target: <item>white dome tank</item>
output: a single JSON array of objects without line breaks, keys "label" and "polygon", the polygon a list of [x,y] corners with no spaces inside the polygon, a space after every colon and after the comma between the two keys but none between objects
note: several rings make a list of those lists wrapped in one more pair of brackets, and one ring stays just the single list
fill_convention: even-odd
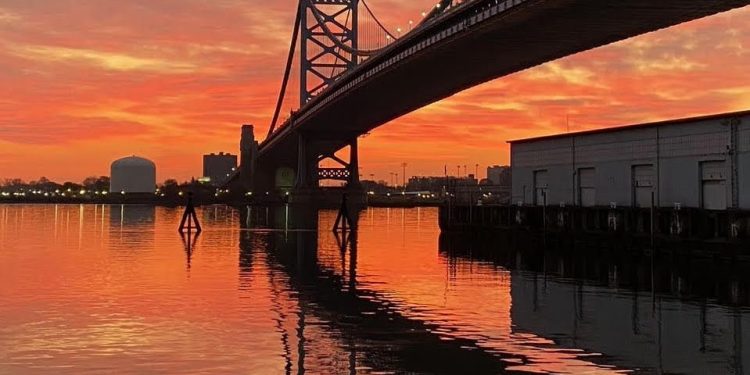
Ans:
[{"label": "white dome tank", "polygon": [[120,192],[131,193],[154,193],[156,186],[156,167],[154,163],[147,159],[135,156],[131,156],[116,160],[111,165],[111,176],[110,191],[114,193]]}]

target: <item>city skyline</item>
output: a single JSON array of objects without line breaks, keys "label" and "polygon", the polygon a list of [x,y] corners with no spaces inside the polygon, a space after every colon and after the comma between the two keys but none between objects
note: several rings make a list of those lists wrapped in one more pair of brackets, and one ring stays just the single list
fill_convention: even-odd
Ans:
[{"label": "city skyline", "polygon": [[[0,82],[0,177],[18,177],[30,180],[45,176],[53,180],[80,180],[89,175],[107,175],[111,161],[132,154],[145,156],[159,164],[158,182],[172,176],[184,181],[199,172],[203,153],[222,151],[237,153],[241,123],[254,123],[258,135],[266,132],[280,81],[294,15],[295,1],[264,2],[228,1],[217,4],[194,2],[174,6],[144,2],[116,3],[105,1],[68,8],[63,4],[8,1],[0,7]],[[750,9],[738,9],[562,59],[470,89],[389,123],[361,140],[362,175],[389,181],[389,173],[401,171],[401,163],[408,162],[408,175],[442,174],[444,166],[508,164],[507,140],[563,132],[747,109],[750,105],[750,78],[745,72],[750,27],[741,21],[750,15]],[[431,5],[432,1],[395,2],[382,0],[371,3],[388,28],[404,27]]]}]

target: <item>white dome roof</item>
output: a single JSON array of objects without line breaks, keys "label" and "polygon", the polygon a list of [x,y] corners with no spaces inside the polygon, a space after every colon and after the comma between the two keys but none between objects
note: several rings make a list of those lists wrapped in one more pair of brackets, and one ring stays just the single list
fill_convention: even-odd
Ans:
[{"label": "white dome roof", "polygon": [[116,192],[133,193],[153,193],[156,188],[156,164],[147,159],[135,156],[130,156],[114,161],[111,165],[111,170],[110,191]]},{"label": "white dome roof", "polygon": [[135,156],[131,156],[116,160],[112,163],[112,167],[148,167],[155,168],[155,163],[147,159]]}]

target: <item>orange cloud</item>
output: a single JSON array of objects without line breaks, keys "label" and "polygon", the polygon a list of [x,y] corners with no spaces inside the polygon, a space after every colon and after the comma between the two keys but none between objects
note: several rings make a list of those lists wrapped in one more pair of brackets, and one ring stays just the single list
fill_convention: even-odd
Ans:
[{"label": "orange cloud", "polygon": [[[265,133],[276,100],[295,11],[295,0],[264,2],[237,0],[177,3],[148,1],[40,2],[6,0],[0,11],[0,177],[80,179],[88,175],[107,172],[110,160],[129,154],[141,154],[156,160],[160,179],[171,177],[185,179],[201,173],[201,153],[221,151],[237,152],[240,124],[254,123],[260,136]],[[750,108],[747,46],[750,41],[749,7],[666,29],[558,60],[474,88],[409,114],[373,131],[361,141],[362,174],[386,180],[406,160],[409,174],[443,174],[443,165],[488,165],[508,162],[507,140],[539,135]],[[370,5],[387,27],[405,29],[435,3],[431,0],[370,0]],[[295,107],[299,79],[293,76],[283,114]]]},{"label": "orange cloud", "polygon": [[9,51],[17,56],[37,62],[50,62],[54,63],[69,62],[82,62],[108,70],[119,71],[145,71],[163,74],[175,74],[195,72],[198,68],[195,64],[187,62],[176,62],[165,59],[147,58],[131,56],[124,54],[103,52],[94,50],[47,46],[32,46],[10,47]]}]

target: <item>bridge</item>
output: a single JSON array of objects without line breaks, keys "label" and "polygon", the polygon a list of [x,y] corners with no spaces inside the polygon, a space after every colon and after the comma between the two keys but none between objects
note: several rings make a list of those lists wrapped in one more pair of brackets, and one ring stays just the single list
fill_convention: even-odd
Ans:
[{"label": "bridge", "polygon": [[[363,0],[300,0],[283,81],[276,110],[268,134],[262,142],[256,141],[253,126],[244,126],[241,143],[241,166],[229,182],[232,189],[247,194],[286,195],[299,202],[313,200],[322,190],[320,182],[326,180],[344,181],[351,194],[360,194],[358,138],[389,121],[476,85],[576,53],[667,27],[748,5],[750,0],[467,0],[461,2],[442,0],[406,33],[395,35],[387,30]],[[280,112],[286,93],[298,44],[300,95],[299,109],[283,122],[279,122]],[[362,22],[375,25],[376,42],[362,39]],[[320,168],[321,162],[328,159],[338,164],[339,168]],[[347,158],[338,157],[345,149],[349,149]]]}]

